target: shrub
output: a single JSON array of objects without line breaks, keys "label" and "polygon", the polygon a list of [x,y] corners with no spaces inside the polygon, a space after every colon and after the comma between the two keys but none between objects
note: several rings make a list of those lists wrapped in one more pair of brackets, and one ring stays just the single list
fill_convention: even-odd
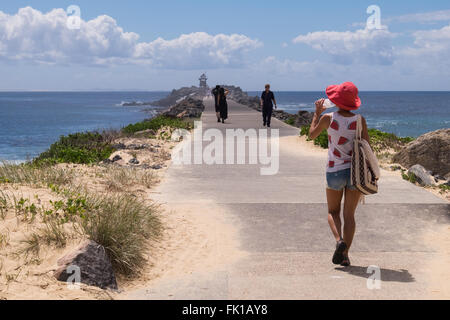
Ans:
[{"label": "shrub", "polygon": [[[369,135],[371,139],[371,144],[375,152],[380,153],[382,150],[391,148],[398,152],[404,145],[416,140],[411,137],[406,137],[404,138],[398,137],[394,134],[384,132],[374,129],[369,129]],[[328,148],[328,135],[326,130],[321,133],[319,137],[314,140],[314,144],[326,149]],[[309,136],[310,126],[302,126],[300,134],[302,136]],[[310,141],[309,137],[307,141]]]},{"label": "shrub", "polygon": [[97,132],[87,132],[83,133],[77,133],[66,136],[62,136],[56,143],[52,144],[48,150],[44,152],[32,162],[36,165],[41,165],[59,163],[65,163],[88,164],[99,162],[106,159],[115,151],[110,142],[101,134]]},{"label": "shrub", "polygon": [[369,129],[369,134],[371,141],[371,145],[375,152],[379,152],[385,149],[393,149],[394,151],[398,151],[405,145],[415,140],[414,138],[410,137],[404,137],[404,138],[396,136],[395,134],[383,132],[379,130],[375,129]]},{"label": "shrub", "polygon": [[286,124],[293,126],[295,125],[295,120],[292,116],[292,118],[290,118],[286,120],[285,121]]},{"label": "shrub", "polygon": [[131,124],[122,129],[122,132],[128,135],[134,134],[134,133],[147,130],[151,130],[155,131],[155,132],[164,127],[168,127],[180,129],[188,129],[186,130],[192,129],[192,123],[187,121],[182,120],[177,118],[173,118],[165,116],[159,116],[149,120],[145,120],[141,122],[135,124]]},{"label": "shrub", "polygon": [[[328,147],[328,134],[326,130],[325,130],[315,139],[314,140],[314,144],[321,147],[322,148],[327,149]],[[304,126],[301,128],[300,135],[302,136],[306,136],[308,141],[311,141],[310,137],[309,139],[309,134],[310,126],[308,125],[309,126]]]},{"label": "shrub", "polygon": [[88,209],[84,217],[80,220],[81,228],[84,234],[104,247],[112,262],[115,271],[121,274],[128,275],[136,274],[141,268],[145,262],[146,244],[147,240],[158,237],[160,232],[160,222],[156,215],[157,208],[153,206],[149,206],[130,195],[108,196],[87,199]]},{"label": "shrub", "polygon": [[412,183],[415,184],[417,181],[418,180],[416,175],[413,173],[406,173],[405,170],[402,170],[402,177],[403,179]]}]

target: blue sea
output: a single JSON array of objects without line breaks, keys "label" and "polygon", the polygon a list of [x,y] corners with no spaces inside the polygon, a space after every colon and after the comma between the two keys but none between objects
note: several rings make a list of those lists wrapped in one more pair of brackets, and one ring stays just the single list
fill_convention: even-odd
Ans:
[{"label": "blue sea", "polygon": [[[361,114],[366,118],[369,127],[392,133],[402,137],[417,137],[431,131],[450,127],[450,92],[361,92],[362,107],[357,113]],[[325,98],[324,92],[274,92],[276,97],[279,109],[283,110],[290,113],[296,113],[300,110],[313,111],[315,110],[314,102],[320,98]],[[252,96],[262,94],[259,92],[247,92]],[[330,112],[335,110],[330,108]]]},{"label": "blue sea", "polygon": [[121,102],[140,101],[155,101],[167,96],[169,92],[0,92],[0,160],[25,161],[35,157],[44,151],[62,135],[66,135],[70,133],[104,129],[119,128],[129,124],[141,121],[153,115],[142,111],[148,107],[122,107]]},{"label": "blue sea", "polygon": [[[153,115],[142,110],[153,107],[122,107],[121,102],[138,101],[154,101],[166,97],[170,92],[0,92],[0,159],[16,161],[31,159],[45,150],[62,135],[76,132],[117,128],[149,118]],[[427,132],[450,127],[450,92],[361,92],[363,104],[360,112],[365,116],[370,127],[402,136],[410,136],[417,137]],[[293,113],[303,110],[314,111],[314,100],[323,97],[323,92],[275,92],[280,109]],[[259,95],[261,92],[249,92],[250,95]],[[154,110],[161,110],[155,107]]]}]

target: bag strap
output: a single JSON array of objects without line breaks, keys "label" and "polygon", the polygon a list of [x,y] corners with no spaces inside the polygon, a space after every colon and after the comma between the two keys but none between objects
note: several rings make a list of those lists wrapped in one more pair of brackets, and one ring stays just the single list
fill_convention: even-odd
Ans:
[{"label": "bag strap", "polygon": [[362,117],[363,116],[359,115],[357,117],[357,130],[356,139],[361,140],[362,138]]}]

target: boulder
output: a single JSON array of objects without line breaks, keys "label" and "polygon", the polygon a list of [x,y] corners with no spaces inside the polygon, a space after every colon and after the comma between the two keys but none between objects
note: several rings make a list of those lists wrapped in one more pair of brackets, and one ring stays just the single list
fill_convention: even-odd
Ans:
[{"label": "boulder", "polygon": [[178,118],[199,118],[202,114],[205,109],[205,107],[202,101],[190,98],[188,98],[178,103],[162,114],[169,117]]},{"label": "boulder", "polygon": [[80,274],[80,282],[87,285],[98,287],[104,289],[108,289],[117,290],[118,288],[112,265],[106,252],[104,247],[93,241],[88,241],[83,244],[75,251],[65,256],[58,261],[59,268],[55,271],[54,276],[60,281],[66,282],[74,274],[74,270],[69,270],[69,273],[67,272],[69,267],[79,268]]},{"label": "boulder", "polygon": [[435,186],[436,184],[434,177],[422,166],[420,165],[414,165],[408,170],[408,174],[414,174],[417,179],[417,182],[423,186]]},{"label": "boulder", "polygon": [[122,160],[122,157],[118,154],[116,155],[111,159],[110,158],[111,162],[116,162]]},{"label": "boulder", "polygon": [[138,165],[141,163],[135,158],[133,158],[129,160],[129,164]]},{"label": "boulder", "polygon": [[447,176],[450,172],[450,129],[443,129],[428,133],[420,137],[416,140],[410,143],[398,153],[394,156],[393,161],[399,163],[406,167],[410,167],[416,164],[420,164],[428,170],[432,171],[432,173],[443,176]]},{"label": "boulder", "polygon": [[314,112],[303,111],[299,111],[296,116],[295,125],[296,127],[300,128],[307,125],[311,125],[314,116]]}]

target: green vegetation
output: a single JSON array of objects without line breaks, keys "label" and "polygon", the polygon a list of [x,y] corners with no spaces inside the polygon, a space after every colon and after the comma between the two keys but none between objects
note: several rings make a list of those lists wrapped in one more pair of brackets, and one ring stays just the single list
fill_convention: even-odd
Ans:
[{"label": "green vegetation", "polygon": [[450,190],[450,186],[447,184],[442,184],[440,185],[439,186],[439,190],[440,188],[441,192],[449,192]]},{"label": "green vegetation", "polygon": [[369,135],[371,139],[371,145],[375,152],[379,152],[385,149],[392,149],[397,152],[405,145],[415,140],[415,139],[411,137],[407,137],[403,138],[396,136],[395,134],[383,132],[379,130],[373,129],[369,129]]},{"label": "green vegetation", "polygon": [[416,175],[413,173],[408,173],[404,170],[402,170],[402,177],[403,179],[412,183],[415,184],[417,181],[418,180]]},{"label": "green vegetation", "polygon": [[[398,151],[405,145],[415,140],[414,138],[408,137],[402,138],[390,133],[386,133],[375,129],[369,129],[369,135],[371,139],[371,143],[372,147],[375,152],[379,153],[387,149],[393,149],[394,151]],[[314,144],[326,149],[328,148],[328,136],[327,131],[323,131],[319,137],[314,140]],[[300,131],[300,135],[308,137],[309,135],[310,126],[303,126]],[[309,142],[311,140],[308,138]]]},{"label": "green vegetation", "polygon": [[135,124],[131,124],[121,130],[123,133],[129,135],[139,132],[147,130],[151,130],[155,132],[155,133],[160,129],[164,127],[168,127],[180,129],[184,129],[189,130],[193,128],[192,122],[186,121],[181,119],[164,116],[159,116],[152,119],[139,122]]},{"label": "green vegetation", "polygon": [[[314,144],[321,147],[322,148],[327,149],[328,147],[328,134],[326,130],[325,130],[315,139],[314,140]],[[300,135],[302,136],[306,136],[308,141],[311,141],[311,139],[309,139],[309,134],[310,126],[308,125],[309,126],[304,126],[301,128]]]},{"label": "green vegetation", "polygon": [[[173,129],[184,129],[189,130],[193,128],[193,122],[189,120],[178,119],[165,116],[159,116],[152,119],[128,125],[120,131],[87,132],[71,134],[67,136],[61,136],[59,140],[51,145],[49,149],[41,154],[31,162],[21,167],[22,171],[30,173],[32,167],[36,168],[45,166],[49,166],[60,163],[89,164],[93,164],[108,159],[115,150],[113,146],[113,141],[122,135],[132,135],[138,132],[152,129],[153,133],[149,138],[154,138],[158,130],[165,127],[169,127]],[[9,175],[1,174],[5,169],[0,168],[0,183],[18,183],[17,179],[13,180],[9,180]],[[159,138],[166,139],[170,138],[170,132],[166,133]],[[20,168],[16,166],[13,170]]]},{"label": "green vegetation", "polygon": [[56,143],[52,144],[48,150],[44,152],[32,162],[36,165],[62,163],[90,164],[99,162],[106,159],[115,151],[111,144],[111,142],[106,139],[105,136],[97,132],[87,132],[83,133],[77,133],[66,136],[62,136]]},{"label": "green vegetation", "polygon": [[291,117],[293,118],[290,118],[286,120],[285,121],[286,124],[293,126],[295,125],[295,118]]}]

